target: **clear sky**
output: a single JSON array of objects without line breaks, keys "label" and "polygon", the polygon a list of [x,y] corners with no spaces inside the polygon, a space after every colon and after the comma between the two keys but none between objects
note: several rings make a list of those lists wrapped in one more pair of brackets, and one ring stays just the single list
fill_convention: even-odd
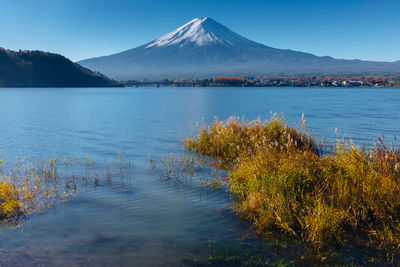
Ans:
[{"label": "clear sky", "polygon": [[400,0],[125,0],[0,0],[0,47],[16,50],[21,49],[34,49],[60,53],[74,60],[78,60],[98,56],[107,55],[139,46],[169,32],[196,17],[210,17],[249,39],[274,47],[303,51],[322,56],[327,55],[338,58],[389,61],[400,60]]}]

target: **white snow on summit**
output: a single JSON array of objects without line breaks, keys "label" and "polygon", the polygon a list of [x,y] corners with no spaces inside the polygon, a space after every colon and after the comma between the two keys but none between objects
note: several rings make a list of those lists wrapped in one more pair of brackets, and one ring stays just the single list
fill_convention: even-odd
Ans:
[{"label": "white snow on summit", "polygon": [[160,47],[178,44],[182,46],[188,43],[193,43],[198,46],[202,46],[206,45],[210,43],[219,43],[227,45],[247,45],[255,43],[233,32],[224,26],[210,18],[205,17],[203,18],[196,18],[185,24],[174,31],[167,34],[157,39],[149,44],[146,48],[148,48],[156,46]]}]

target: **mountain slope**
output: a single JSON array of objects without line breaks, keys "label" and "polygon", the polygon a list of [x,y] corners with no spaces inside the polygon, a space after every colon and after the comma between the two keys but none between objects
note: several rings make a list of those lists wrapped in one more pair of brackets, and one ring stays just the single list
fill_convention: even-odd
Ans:
[{"label": "mountain slope", "polygon": [[94,72],[79,65],[60,55],[38,51],[21,51],[17,52],[0,48],[0,87],[99,87],[116,85],[114,81],[99,73]]},{"label": "mountain slope", "polygon": [[352,60],[340,60],[329,57],[320,57],[307,53],[273,48],[247,39],[237,34],[210,18],[196,18],[175,30],[151,42],[133,49],[112,55],[84,60],[79,63],[87,67],[101,72],[118,79],[159,78],[188,77],[200,77],[220,75],[266,75],[299,74],[350,74],[369,72],[381,73],[388,72],[400,72],[399,64],[393,63]]}]

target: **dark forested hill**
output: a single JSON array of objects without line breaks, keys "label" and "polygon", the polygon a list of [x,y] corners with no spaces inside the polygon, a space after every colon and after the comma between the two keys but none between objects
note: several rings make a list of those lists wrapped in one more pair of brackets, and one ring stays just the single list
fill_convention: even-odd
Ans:
[{"label": "dark forested hill", "polygon": [[99,87],[116,85],[116,82],[97,72],[92,71],[79,65],[60,55],[56,54],[39,51],[21,51],[17,52],[0,48],[0,87]]}]

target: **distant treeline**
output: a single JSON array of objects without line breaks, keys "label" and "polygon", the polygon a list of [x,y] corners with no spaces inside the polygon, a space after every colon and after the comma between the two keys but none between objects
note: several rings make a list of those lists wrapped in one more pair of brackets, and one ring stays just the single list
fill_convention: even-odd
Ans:
[{"label": "distant treeline", "polygon": [[400,76],[310,76],[308,77],[258,77],[254,78],[234,77],[217,77],[209,79],[177,79],[173,80],[169,79],[165,79],[161,81],[146,81],[142,82],[138,81],[126,81],[124,82],[126,86],[155,86],[188,87],[400,87]]}]

